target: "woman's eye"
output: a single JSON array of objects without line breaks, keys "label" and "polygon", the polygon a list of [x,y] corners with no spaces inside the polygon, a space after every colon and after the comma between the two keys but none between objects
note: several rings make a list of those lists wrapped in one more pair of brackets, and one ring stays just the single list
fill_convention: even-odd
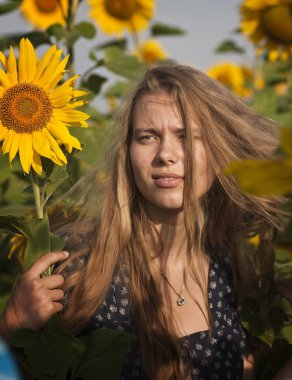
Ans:
[{"label": "woman's eye", "polygon": [[155,139],[156,137],[152,135],[143,135],[145,136],[140,136],[139,140],[142,141],[150,141]]}]

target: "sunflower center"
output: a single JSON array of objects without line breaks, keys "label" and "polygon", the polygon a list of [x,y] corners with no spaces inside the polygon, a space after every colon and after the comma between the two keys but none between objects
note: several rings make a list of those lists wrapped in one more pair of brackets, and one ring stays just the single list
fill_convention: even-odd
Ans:
[{"label": "sunflower center", "polygon": [[26,133],[30,134],[45,127],[50,120],[52,115],[53,107],[49,98],[43,89],[31,83],[22,83],[13,86],[8,89],[0,100],[0,120],[3,126],[8,129],[12,129],[17,133]]},{"label": "sunflower center", "polygon": [[35,0],[35,4],[39,11],[45,13],[51,13],[55,11],[58,7],[58,0]]},{"label": "sunflower center", "polygon": [[137,6],[137,0],[105,0],[105,8],[110,15],[118,19],[119,19],[123,20],[128,19],[133,15],[136,10]]},{"label": "sunflower center", "polygon": [[278,5],[273,7],[267,8],[264,12],[261,19],[261,23],[265,30],[268,35],[272,38],[278,42],[283,43],[292,43],[292,6],[287,4]]}]

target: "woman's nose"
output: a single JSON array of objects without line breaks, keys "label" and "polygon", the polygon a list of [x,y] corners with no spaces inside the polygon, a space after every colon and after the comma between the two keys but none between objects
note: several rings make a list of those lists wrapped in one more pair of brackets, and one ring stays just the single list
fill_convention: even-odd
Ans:
[{"label": "woman's nose", "polygon": [[179,147],[177,143],[171,139],[163,139],[160,143],[158,149],[156,157],[156,161],[161,164],[170,165],[175,163],[178,159],[180,152],[181,147]]}]

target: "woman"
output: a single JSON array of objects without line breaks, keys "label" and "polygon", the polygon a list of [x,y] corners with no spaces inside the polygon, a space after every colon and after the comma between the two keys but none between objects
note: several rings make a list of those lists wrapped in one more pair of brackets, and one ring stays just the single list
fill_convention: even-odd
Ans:
[{"label": "woman", "polygon": [[[109,159],[109,166],[106,178],[98,192],[94,180],[90,195],[86,194],[86,210],[78,222],[61,229],[69,252],[50,253],[39,259],[27,273],[23,274],[14,290],[1,321],[2,331],[10,332],[20,326],[35,329],[40,328],[52,314],[62,311],[60,317],[65,328],[76,334],[103,327],[118,328],[136,333],[137,337],[122,371],[121,378],[174,379],[200,378],[205,379],[242,379],[245,348],[245,334],[239,320],[237,308],[254,290],[255,270],[248,260],[244,243],[248,237],[258,234],[261,239],[256,255],[256,269],[264,281],[272,277],[272,242],[274,231],[280,228],[282,214],[276,201],[242,194],[233,179],[224,175],[222,171],[230,162],[247,158],[266,158],[278,145],[278,132],[272,122],[261,117],[233,96],[229,91],[206,75],[192,68],[178,65],[164,65],[149,69],[124,102],[115,120],[118,128]],[[48,266],[64,260],[57,273],[48,278],[40,278]],[[65,292],[66,301],[64,309],[62,301]],[[21,296],[25,291],[26,299]]]}]

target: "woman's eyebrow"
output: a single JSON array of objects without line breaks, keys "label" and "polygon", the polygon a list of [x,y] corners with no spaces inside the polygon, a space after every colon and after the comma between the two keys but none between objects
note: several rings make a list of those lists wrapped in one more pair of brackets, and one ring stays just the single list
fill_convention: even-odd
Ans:
[{"label": "woman's eyebrow", "polygon": [[133,132],[133,135],[139,135],[141,133],[147,133],[156,134],[159,132],[156,129],[152,128],[135,128]]}]

